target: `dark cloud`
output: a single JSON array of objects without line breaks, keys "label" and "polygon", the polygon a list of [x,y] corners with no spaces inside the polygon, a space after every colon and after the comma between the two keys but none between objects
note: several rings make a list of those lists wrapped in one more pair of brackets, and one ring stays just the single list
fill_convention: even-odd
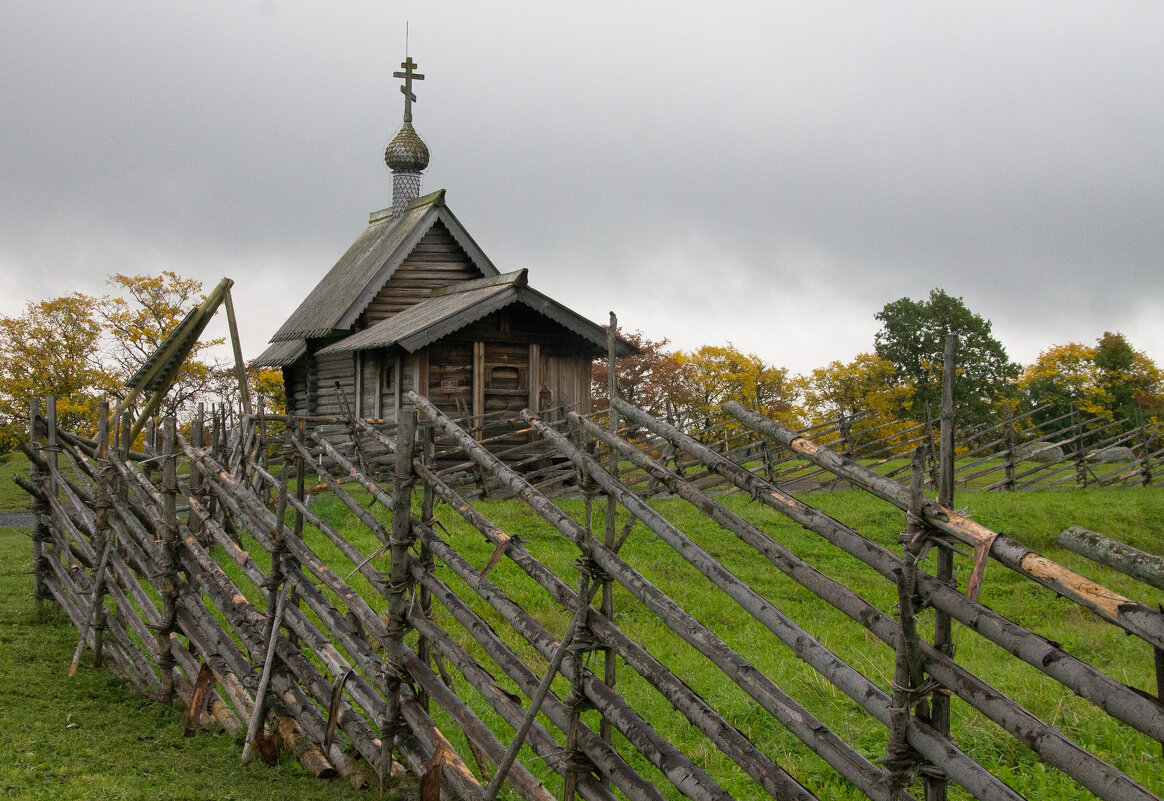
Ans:
[{"label": "dark cloud", "polygon": [[589,6],[448,4],[409,8],[369,2],[325,9],[310,4],[266,2],[255,5],[17,4],[7,7],[0,37],[0,148],[0,267],[9,288],[0,312],[15,313],[23,302],[74,288],[99,292],[106,273],[177,269],[212,283],[225,273],[237,279],[245,345],[252,355],[361,229],[368,211],[388,204],[389,182],[379,154],[399,123],[400,97],[390,74],[402,57],[405,15],[411,20],[411,52],[428,78],[417,89],[416,125],[434,153],[425,188],[447,187],[453,209],[500,267],[529,266],[533,283],[598,320],[613,307],[624,323],[685,346],[728,340],[800,371],[871,347],[875,312],[887,301],[942,286],[991,319],[1013,355],[1026,361],[1053,342],[1090,339],[1117,328],[1156,358],[1164,358],[1164,291],[1160,290],[1164,200],[1164,67],[1156,40],[1164,15],[1159,4],[892,4],[800,7],[778,4]]}]

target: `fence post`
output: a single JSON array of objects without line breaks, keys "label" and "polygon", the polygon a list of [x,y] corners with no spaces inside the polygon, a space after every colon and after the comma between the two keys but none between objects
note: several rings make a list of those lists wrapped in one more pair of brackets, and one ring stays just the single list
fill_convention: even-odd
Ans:
[{"label": "fence post", "polygon": [[[421,457],[424,465],[435,472],[435,441],[433,424],[429,423],[420,430],[421,448]],[[422,522],[431,529],[435,520],[435,491],[430,483],[424,481],[422,487],[421,514]],[[419,606],[422,615],[429,620],[433,619],[431,591],[422,583],[419,592]],[[420,561],[425,573],[432,573],[435,563],[431,547],[426,540],[421,542]],[[429,664],[431,657],[431,643],[427,637],[422,635],[418,638],[417,655],[425,665]],[[422,689],[417,696],[427,713],[430,708],[429,693]]]},{"label": "fence post", "polygon": [[[954,507],[955,441],[955,392],[957,336],[947,332],[945,344],[942,405],[941,410],[941,479],[938,490],[938,503],[947,508]],[[933,696],[930,720],[932,727],[941,735],[948,735],[950,728],[950,695],[940,688]],[[949,613],[935,609],[934,628],[934,647],[947,656],[953,656],[952,623]],[[953,550],[939,543],[936,548],[936,579],[946,583],[953,583]],[[948,784],[945,777],[927,774],[925,780],[925,801],[945,801],[948,795]]]},{"label": "fence post", "polygon": [[403,640],[406,630],[410,576],[408,567],[409,549],[413,541],[411,525],[411,497],[414,478],[412,463],[417,417],[416,406],[409,404],[399,411],[397,436],[390,537],[391,561],[388,587],[387,656],[384,672],[385,713],[381,728],[381,761],[379,774],[381,787],[390,774],[391,761],[400,727],[400,690],[404,673],[403,660]]},{"label": "fence post", "polygon": [[1076,476],[1077,486],[1087,487],[1088,482],[1084,448],[1083,443],[1083,424],[1076,406],[1072,411],[1072,428],[1074,440],[1074,459],[1076,466]]},{"label": "fence post", "polygon": [[[297,542],[302,541],[303,534],[304,518],[301,510],[305,500],[306,463],[297,448],[293,448],[295,455],[295,475],[296,485],[295,494],[298,504],[295,509],[293,525],[293,534]],[[296,438],[301,444],[305,439],[305,423],[291,415],[285,423],[285,444]],[[299,610],[300,596],[293,586],[289,591],[286,603],[289,608]],[[284,448],[282,470],[285,474],[291,469],[290,458],[291,454]],[[300,639],[294,630],[289,629],[287,635],[290,642],[298,648]],[[299,563],[292,563],[291,570],[300,571]]]},{"label": "fence post", "polygon": [[[49,595],[44,578],[45,565],[44,544],[49,539],[48,530],[49,507],[43,502],[34,498],[31,508],[35,515],[35,526],[32,537],[33,543],[33,557],[34,597],[37,619],[42,620],[44,601]],[[43,442],[40,431],[42,423],[38,398],[31,397],[29,409],[29,434],[31,450],[39,456],[44,457]],[[39,487],[43,487],[45,479],[35,460],[30,463],[30,482]]]},{"label": "fence post", "polygon": [[[618,437],[619,421],[618,413],[613,400],[618,397],[617,366],[617,317],[611,310],[607,332],[608,390],[609,407],[608,412],[608,428],[612,436]],[[613,495],[607,494],[604,524],[604,546],[615,549],[617,504]],[[606,577],[601,586],[601,612],[609,621],[614,622],[613,593],[612,581]],[[604,682],[612,688],[616,683],[616,664],[614,649],[606,646],[602,649],[604,664]],[[611,744],[613,734],[612,725],[605,715],[600,719],[600,737],[604,743]],[[608,471],[617,478],[618,472],[618,452],[613,448],[609,448]],[[609,788],[609,778],[603,778],[603,786]]]},{"label": "fence post", "polygon": [[[172,702],[174,687],[173,669],[176,662],[171,650],[171,635],[176,627],[177,603],[177,556],[179,536],[176,508],[178,489],[176,459],[176,419],[171,415],[165,418],[163,424],[162,461],[163,509],[161,598],[162,602],[161,624],[157,632],[158,664],[161,674],[160,701],[167,705]],[[156,445],[156,424],[151,424],[150,429]]]},{"label": "fence post", "polygon": [[1146,487],[1151,485],[1152,479],[1150,455],[1151,455],[1151,437],[1148,426],[1142,423],[1140,427],[1141,431],[1142,452],[1141,465],[1141,480],[1142,486]]},{"label": "fence post", "polygon": [[1014,428],[1014,402],[1006,402],[1004,409],[1005,420],[1004,424],[1005,450],[1005,471],[1006,481],[1004,485],[1007,491],[1014,492],[1016,488],[1015,476],[1016,464],[1016,432]]},{"label": "fence post", "polygon": [[[205,411],[204,402],[199,402],[196,407],[196,414],[191,422],[190,437],[190,445],[196,451],[203,449],[203,432]],[[202,495],[203,477],[200,470],[192,469],[189,479],[189,488],[191,495],[196,498],[203,508],[207,508],[207,499]],[[202,531],[202,523],[201,518],[191,513],[188,526],[191,532],[200,543],[206,545],[205,539],[201,537]]]},{"label": "fence post", "polygon": [[[911,466],[910,504],[907,514],[907,528],[902,538],[904,557],[901,567],[895,570],[898,594],[899,626],[897,634],[895,665],[890,713],[890,729],[884,762],[891,790],[898,791],[907,784],[910,772],[922,759],[908,743],[907,736],[915,706],[920,708],[920,718],[929,718],[929,708],[924,695],[924,675],[920,654],[920,642],[916,626],[914,599],[917,581],[916,568],[919,557],[924,548],[927,529],[922,516],[924,502],[925,452],[920,447],[914,451]],[[931,794],[927,779],[927,800]]]},{"label": "fence post", "polygon": [[939,458],[935,446],[936,434],[934,430],[932,412],[928,400],[925,406],[924,426],[925,452],[929,468],[929,483],[936,488],[940,483],[940,472]]}]

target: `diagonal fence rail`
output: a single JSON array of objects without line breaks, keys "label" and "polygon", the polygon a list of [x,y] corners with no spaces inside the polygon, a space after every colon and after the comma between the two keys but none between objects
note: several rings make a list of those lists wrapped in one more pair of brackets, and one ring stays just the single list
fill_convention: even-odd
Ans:
[{"label": "diagonal fence rail", "polygon": [[[209,722],[248,734],[247,746],[265,754],[283,745],[315,775],[341,774],[357,784],[394,782],[405,772],[421,777],[422,798],[489,799],[504,791],[527,799],[818,798],[829,793],[801,776],[781,753],[750,737],[741,715],[767,717],[852,788],[872,799],[944,798],[949,784],[979,800],[1023,797],[959,746],[959,734],[932,716],[939,697],[958,699],[957,721],[987,720],[1099,799],[1158,799],[1111,758],[1091,752],[918,634],[927,607],[1000,647],[1131,731],[1164,741],[1164,706],[977,600],[922,569],[921,552],[967,544],[979,552],[965,561],[981,583],[987,559],[999,562],[1158,648],[1164,644],[1160,613],[1100,587],[921,496],[927,469],[915,461],[908,489],[856,459],[731,407],[753,449],[787,450],[822,472],[898,504],[906,513],[899,553],[782,490],[775,458],[757,468],[720,439],[692,437],[622,401],[614,402],[624,427],[617,433],[565,409],[548,420],[528,412],[512,427],[537,453],[514,458],[411,393],[412,409],[397,428],[372,421],[252,417],[181,436],[169,420],[139,453],[108,430],[89,441],[58,429],[51,414],[34,413],[30,491],[38,505],[36,580],[77,625],[83,645],[138,688],[166,703],[176,694],[187,704],[190,723]],[[842,615],[854,632],[893,658],[892,679],[841,658],[782,608],[764,581],[750,584],[676,521],[642,498],[661,490],[680,498],[706,526],[730,537],[772,575],[781,574]],[[880,606],[778,542],[761,517],[724,504],[735,489],[851,555],[883,578],[897,609]],[[690,569],[749,626],[754,647],[744,648],[707,621],[703,604],[685,606],[647,578],[653,565],[635,564],[622,548],[633,526]],[[876,755],[811,710],[802,693],[748,658],[758,648],[776,649],[803,664],[880,730]],[[453,476],[518,503],[528,521],[521,536],[496,524]],[[625,625],[646,614],[695,657],[679,662]],[[595,532],[594,506],[609,497],[627,524],[611,541]],[[654,698],[681,715],[698,744],[668,740]],[[572,515],[546,494],[567,482],[582,496],[582,513]],[[314,500],[321,485],[347,514],[344,523]],[[730,778],[700,755],[714,750],[747,779]],[[608,586],[620,601],[606,612],[592,602]],[[697,689],[722,684],[747,700],[726,704],[723,693]],[[564,548],[578,559],[572,569],[553,564]],[[490,551],[484,559],[464,530],[483,537]]]}]

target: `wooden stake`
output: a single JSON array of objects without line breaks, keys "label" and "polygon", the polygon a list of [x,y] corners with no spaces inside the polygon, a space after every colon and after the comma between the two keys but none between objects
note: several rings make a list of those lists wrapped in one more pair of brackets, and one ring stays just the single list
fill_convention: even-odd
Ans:
[{"label": "wooden stake", "polygon": [[[45,580],[44,544],[48,537],[48,509],[44,503],[37,502],[32,505],[36,518],[33,540],[33,554],[34,598],[37,620],[43,619],[44,601],[49,595]],[[29,408],[29,426],[30,448],[34,453],[43,456],[39,399],[32,396]],[[33,459],[30,465],[30,479],[33,485],[39,487],[44,480],[37,460]]]},{"label": "wooden stake", "polygon": [[381,791],[388,776],[387,769],[400,732],[401,684],[405,669],[403,665],[403,638],[406,631],[410,582],[408,569],[409,549],[413,541],[411,529],[411,498],[413,482],[412,461],[417,422],[416,408],[406,405],[399,413],[396,446],[396,461],[394,474],[391,531],[389,542],[391,549],[390,577],[388,585],[387,660],[384,671],[385,712],[381,727],[381,768],[380,777]]},{"label": "wooden stake", "polygon": [[172,702],[174,683],[174,658],[171,652],[171,635],[176,627],[177,597],[177,552],[179,537],[176,509],[177,489],[176,448],[176,419],[172,416],[167,416],[164,421],[162,478],[163,484],[163,515],[161,580],[162,584],[162,619],[157,635],[161,684],[159,696],[162,703],[167,705]]}]

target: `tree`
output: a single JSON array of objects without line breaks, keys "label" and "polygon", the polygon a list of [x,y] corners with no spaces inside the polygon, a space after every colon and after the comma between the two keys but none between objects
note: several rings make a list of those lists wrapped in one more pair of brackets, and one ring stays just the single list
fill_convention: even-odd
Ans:
[{"label": "tree", "polygon": [[[100,318],[106,325],[109,336],[105,354],[107,371],[123,386],[180,322],[188,311],[203,299],[201,281],[185,278],[171,271],[164,271],[157,276],[116,274],[107,281],[119,293],[102,298],[97,307]],[[212,388],[214,365],[199,358],[198,354],[208,348],[221,344],[223,339],[197,342],[179,372],[159,411],[164,415],[178,415],[186,410],[199,396]]]},{"label": "tree", "polygon": [[836,360],[797,379],[802,398],[801,408],[806,422],[814,425],[858,417],[852,423],[845,421],[844,438],[850,448],[869,442],[891,438],[911,426],[903,420],[902,410],[909,401],[912,387],[895,385],[893,364],[875,354],[861,353],[848,365]]},{"label": "tree", "polygon": [[101,329],[94,317],[96,301],[86,295],[74,293],[58,298],[28,304],[23,314],[17,317],[0,317],[0,451],[6,452],[28,438],[28,413],[31,398],[52,395],[57,398],[57,418],[61,426],[76,431],[92,431],[100,390],[111,388],[111,382],[102,372],[99,359]]},{"label": "tree", "polygon": [[[1095,346],[1072,343],[1054,346],[1041,353],[1036,361],[1025,370],[1020,380],[1020,387],[1032,407],[1048,407],[1037,415],[1038,421],[1047,422],[1077,410],[1088,417],[1100,415],[1109,420],[1126,420],[1135,425],[1140,418],[1158,414],[1162,403],[1161,393],[1164,376],[1147,355],[1133,349],[1121,334],[1105,332]],[[1067,428],[1071,420],[1058,422],[1055,428]]]},{"label": "tree", "polygon": [[945,339],[947,332],[957,334],[958,342],[955,392],[959,421],[965,423],[983,422],[993,416],[992,404],[1011,395],[1020,367],[1010,361],[1002,344],[991,335],[991,322],[968,310],[961,298],[951,297],[940,289],[933,289],[927,300],[919,301],[903,298],[886,304],[876,316],[883,328],[875,335],[876,354],[894,365],[894,385],[910,387],[910,396],[904,411],[914,420],[936,419],[940,405]]},{"label": "tree", "polygon": [[[647,338],[642,331],[628,333],[619,328],[618,335],[638,348],[637,354],[617,359],[618,396],[655,416],[664,417],[668,402],[676,406],[683,391],[683,383],[677,379],[682,370],[673,352],[666,350],[669,341],[665,338],[657,341]],[[594,361],[591,387],[592,409],[601,410],[608,408],[608,371],[606,359]]]},{"label": "tree", "polygon": [[1097,341],[1093,361],[1102,374],[1100,382],[1109,399],[1111,412],[1118,419],[1134,421],[1148,410],[1154,413],[1161,405],[1162,373],[1145,353],[1135,350],[1122,334],[1105,331]]},{"label": "tree", "polygon": [[706,345],[692,352],[677,353],[677,360],[688,368],[685,378],[689,387],[690,416],[707,428],[728,419],[720,407],[729,400],[736,400],[761,414],[788,422],[796,422],[795,408],[796,387],[790,378],[787,369],[767,365],[757,355],[742,352],[729,342],[723,346]]}]

